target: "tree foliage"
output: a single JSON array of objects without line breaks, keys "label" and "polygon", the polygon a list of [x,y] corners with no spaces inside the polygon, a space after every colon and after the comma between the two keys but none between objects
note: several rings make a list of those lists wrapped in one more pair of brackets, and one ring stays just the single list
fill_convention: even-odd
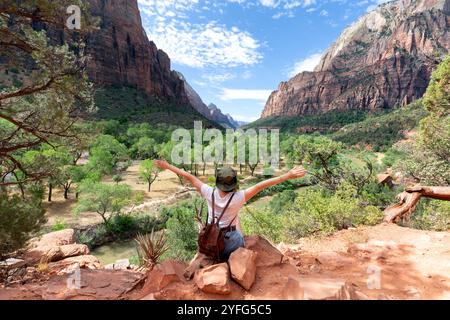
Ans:
[{"label": "tree foliage", "polygon": [[4,256],[15,251],[23,247],[33,233],[37,232],[45,221],[45,211],[41,206],[41,197],[37,194],[33,195],[24,199],[18,195],[9,195],[5,192],[0,191],[0,261],[3,260]]},{"label": "tree foliage", "polygon": [[148,159],[141,162],[139,170],[139,178],[144,181],[148,184],[148,190],[150,193],[151,189],[151,186],[158,176],[161,170],[156,166],[154,164],[153,160],[149,159]]},{"label": "tree foliage", "polygon": [[132,193],[130,187],[124,184],[106,184],[90,181],[86,181],[80,187],[81,192],[78,203],[74,210],[75,213],[87,212],[87,211],[99,213],[104,223],[108,224],[115,215],[119,214],[124,207],[130,203]]},{"label": "tree foliage", "polygon": [[399,165],[400,169],[420,183],[430,185],[450,185],[450,56],[448,56],[438,67],[433,73],[429,86],[423,99],[423,104],[430,114],[420,122],[418,138],[416,142],[412,144],[400,146],[407,155],[407,159]]},{"label": "tree foliage", "polygon": [[0,90],[0,184],[7,185],[19,182],[8,180],[12,173],[20,171],[23,176],[22,182],[42,179],[41,172],[36,173],[30,168],[26,168],[21,161],[21,153],[42,144],[54,145],[63,140],[78,141],[78,136],[74,126],[80,115],[92,109],[92,87],[86,75],[86,60],[82,38],[76,37],[61,45],[55,45],[47,36],[46,28],[65,28],[60,18],[65,16],[65,9],[70,5],[77,4],[83,8],[87,5],[80,0],[74,1],[63,0],[51,1],[17,1],[7,0],[0,5],[0,47],[6,68],[26,69],[27,82],[19,87],[14,84]]}]

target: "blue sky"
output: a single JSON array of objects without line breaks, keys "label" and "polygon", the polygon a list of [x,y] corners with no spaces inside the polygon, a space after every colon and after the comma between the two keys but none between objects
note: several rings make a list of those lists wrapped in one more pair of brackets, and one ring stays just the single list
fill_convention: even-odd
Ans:
[{"label": "blue sky", "polygon": [[236,120],[253,121],[259,117],[270,93],[277,88],[279,83],[302,71],[311,71],[319,61],[321,55],[337,38],[343,30],[360,16],[386,0],[138,0],[144,26],[149,37],[158,47],[168,53],[172,61],[172,69],[182,72],[190,84],[199,94],[207,105],[212,102],[221,108],[224,113],[230,113]]}]

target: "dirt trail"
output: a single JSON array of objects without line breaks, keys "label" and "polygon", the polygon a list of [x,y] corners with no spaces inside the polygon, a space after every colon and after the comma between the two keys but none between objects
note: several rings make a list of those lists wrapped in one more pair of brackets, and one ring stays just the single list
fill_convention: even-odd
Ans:
[{"label": "dirt trail", "polygon": [[[384,224],[373,227],[363,227],[355,229],[341,231],[329,237],[318,239],[309,238],[301,240],[298,245],[285,247],[285,253],[298,268],[299,272],[306,275],[326,277],[341,278],[356,284],[363,293],[373,299],[450,299],[450,233],[426,231],[405,228],[390,224]],[[373,275],[378,269],[381,276],[380,289],[368,289],[368,282],[372,283]]]}]

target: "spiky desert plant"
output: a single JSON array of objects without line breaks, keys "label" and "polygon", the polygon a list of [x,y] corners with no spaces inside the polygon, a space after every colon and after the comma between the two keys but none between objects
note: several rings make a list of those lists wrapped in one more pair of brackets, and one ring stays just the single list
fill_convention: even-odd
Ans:
[{"label": "spiky desert plant", "polygon": [[137,244],[137,251],[140,263],[143,268],[152,269],[158,262],[161,257],[169,248],[167,245],[167,243],[164,230],[160,232],[156,232],[155,233],[153,229],[150,234],[141,235],[143,234],[138,234],[135,240]]}]

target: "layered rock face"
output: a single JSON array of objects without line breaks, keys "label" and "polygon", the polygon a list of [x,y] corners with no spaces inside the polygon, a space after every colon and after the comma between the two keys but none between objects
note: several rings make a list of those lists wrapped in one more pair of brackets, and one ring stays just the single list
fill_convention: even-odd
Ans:
[{"label": "layered rock face", "polygon": [[325,113],[331,110],[349,110],[353,109],[370,110],[402,106],[422,97],[428,85],[432,70],[450,49],[450,0],[398,0],[381,5],[375,10],[365,15],[344,31],[336,42],[324,54],[319,64],[313,72],[303,72],[288,81],[280,84],[278,90],[271,94],[262,114],[262,118],[277,116],[294,116]]},{"label": "layered rock face", "polygon": [[199,95],[191,85],[187,81],[183,74],[177,71],[175,71],[178,77],[184,82],[184,86],[188,101],[198,112],[208,119],[226,128],[230,128],[235,129],[241,125],[228,114],[224,115],[220,109],[215,105],[211,103],[211,104],[207,106]]},{"label": "layered rock face", "polygon": [[149,95],[171,100],[187,103],[188,101],[183,82],[171,68],[170,59],[166,53],[157,49],[156,45],[148,39],[143,27],[138,7],[137,0],[89,0],[92,15],[101,17],[100,29],[92,33],[87,40],[87,53],[92,57],[88,67],[88,74],[96,85],[130,85],[142,90]]}]

